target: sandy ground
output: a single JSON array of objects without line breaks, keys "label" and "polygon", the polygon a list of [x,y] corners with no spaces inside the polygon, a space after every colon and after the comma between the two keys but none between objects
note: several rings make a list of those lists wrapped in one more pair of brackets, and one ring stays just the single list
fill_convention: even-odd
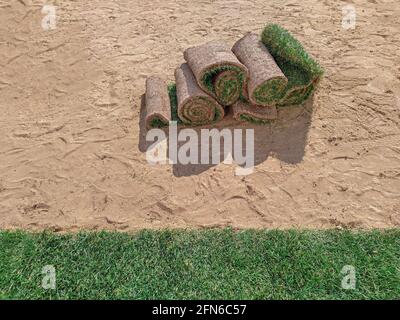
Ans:
[{"label": "sandy ground", "polygon": [[[342,29],[342,7],[346,2],[326,0],[281,1],[211,0],[204,1],[136,0],[49,1],[57,6],[57,29],[46,31],[41,28],[43,0],[0,0],[0,228],[15,229],[70,231],[90,229],[134,230],[140,228],[180,227],[287,228],[294,227],[317,228],[384,228],[400,226],[400,8],[397,0],[352,1],[357,11],[357,25],[355,30]],[[231,45],[248,31],[260,32],[267,22],[279,23],[295,34],[326,69],[326,76],[312,103],[291,113],[285,125],[256,128],[256,167],[254,175],[235,177],[235,167],[224,164],[213,166],[151,166],[147,163],[143,145],[144,133],[139,124],[142,95],[146,77],[152,74],[163,74],[166,80],[172,80],[175,67],[183,61],[182,52],[186,47],[221,38]]]}]

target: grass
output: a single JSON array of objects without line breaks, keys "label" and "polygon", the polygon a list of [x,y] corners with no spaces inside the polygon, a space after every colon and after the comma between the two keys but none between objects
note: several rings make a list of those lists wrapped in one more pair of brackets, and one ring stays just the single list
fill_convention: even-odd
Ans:
[{"label": "grass", "polygon": [[[292,36],[288,31],[276,24],[268,24],[262,32],[262,41],[276,61],[282,71],[288,79],[288,83],[285,91],[283,95],[283,101],[280,102],[280,105],[301,104],[313,93],[316,85],[308,86],[313,83],[317,84],[324,74],[323,68],[308,54],[299,41]],[[307,86],[309,90],[304,90]]]},{"label": "grass", "polygon": [[304,87],[294,90],[289,94],[286,97],[282,102],[277,105],[279,107],[284,107],[292,105],[298,105],[303,103],[311,96],[315,89],[315,87],[313,83],[310,84],[310,85],[304,88]]},{"label": "grass", "polygon": [[[168,85],[168,92],[170,100],[171,110],[171,117],[172,121],[177,121],[177,125],[181,125],[185,123],[179,118],[178,113],[178,107],[176,83],[172,83]],[[215,114],[214,118],[213,123],[219,121],[221,118],[221,113],[219,109],[215,109]]]},{"label": "grass", "polygon": [[178,117],[178,110],[177,91],[176,84],[174,83],[172,83],[168,85],[168,92],[170,100],[171,110],[171,117],[172,121],[177,121],[177,124],[183,124],[182,120]]},{"label": "grass", "polygon": [[[358,232],[344,231],[236,231],[225,229],[219,230],[185,231],[142,231],[134,234],[101,232],[60,235],[49,233],[34,234],[23,232],[0,232],[0,296],[4,298],[22,299],[218,299],[400,299],[400,230]],[[341,271],[345,265],[355,266],[357,281],[355,290],[346,290],[341,287],[342,276]],[[46,290],[42,288],[42,268],[46,265],[54,265],[56,272],[56,290]]]},{"label": "grass", "polygon": [[[210,92],[217,96],[219,102],[225,105],[231,95],[233,96],[232,92],[232,88],[236,88],[236,90],[240,90],[239,98],[245,99],[243,96],[243,88],[246,75],[239,67],[227,65],[225,66],[220,66],[212,69],[205,73],[203,77],[202,81],[204,85],[208,90]],[[223,96],[218,96],[215,91],[214,80],[217,75],[223,72],[229,70],[237,72],[238,83],[229,83],[229,81],[226,81],[226,89],[222,89]],[[232,104],[236,101],[229,101],[229,104]]]},{"label": "grass", "polygon": [[231,105],[239,99],[240,95],[240,91],[242,90],[242,86],[241,82],[237,76],[236,72],[231,72],[228,74],[224,73],[216,80],[214,86],[217,93],[217,97],[222,103],[222,105]]},{"label": "grass", "polygon": [[162,119],[160,118],[153,118],[151,121],[150,126],[153,128],[163,128],[168,126],[169,124]]},{"label": "grass", "polygon": [[248,122],[253,124],[260,125],[267,125],[272,123],[273,121],[274,120],[269,120],[261,119],[251,116],[247,114],[241,114],[240,117],[240,119]]},{"label": "grass", "polygon": [[[169,99],[170,100],[171,112],[171,121],[176,121],[178,125],[183,124],[182,120],[178,117],[178,110],[177,91],[176,84],[174,83],[170,83],[167,87]],[[167,123],[161,119],[157,118],[156,118],[152,120],[151,125],[152,128],[164,128],[169,126],[169,123]]]},{"label": "grass", "polygon": [[279,57],[283,60],[291,63],[294,65],[299,67],[311,75],[312,78],[322,76],[324,72],[321,66],[308,54],[299,41],[292,36],[287,30],[276,24],[269,24],[264,28],[262,35],[262,41],[268,48],[270,53],[275,57]]},{"label": "grass", "polygon": [[222,115],[219,109],[217,107],[215,110],[215,115],[213,123],[214,123],[222,119]]},{"label": "grass", "polygon": [[253,95],[256,102],[260,105],[275,105],[277,101],[281,100],[286,91],[286,82],[282,79],[276,78],[278,79],[272,79],[265,82],[254,91]]}]

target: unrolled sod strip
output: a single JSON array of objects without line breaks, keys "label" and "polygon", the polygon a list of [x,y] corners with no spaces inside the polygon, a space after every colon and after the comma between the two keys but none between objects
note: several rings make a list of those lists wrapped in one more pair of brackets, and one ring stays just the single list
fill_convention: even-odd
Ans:
[{"label": "unrolled sod strip", "polygon": [[175,75],[177,96],[178,108],[178,116],[184,124],[196,125],[209,124],[220,120],[225,116],[224,108],[213,98],[207,94],[199,87],[193,74],[187,63],[183,64],[175,70]]},{"label": "unrolled sod strip", "polygon": [[248,70],[237,58],[225,43],[217,41],[213,41],[205,44],[187,49],[184,53],[184,57],[195,77],[199,86],[207,93],[217,99],[219,103],[225,106],[231,105],[235,102],[242,96],[246,97],[246,86],[248,74]]},{"label": "unrolled sod strip", "polygon": [[152,76],[146,79],[146,92],[145,96],[146,108],[146,126],[148,129],[155,128],[159,128],[163,127],[168,126],[169,122],[171,119],[171,110],[170,101],[167,89],[166,83],[160,78],[156,76]]},{"label": "unrolled sod strip", "polygon": [[235,120],[241,121],[245,121],[257,124],[265,124],[269,123],[273,120],[276,120],[278,116],[276,106],[259,106],[253,105],[247,102],[242,101],[238,101],[232,106],[233,116]]},{"label": "unrolled sod strip", "polygon": [[249,100],[254,104],[264,106],[269,106],[277,104],[283,97],[288,80],[275,61],[257,34],[252,33],[248,33],[233,46],[232,50],[241,62],[248,68],[249,72],[248,90]]}]

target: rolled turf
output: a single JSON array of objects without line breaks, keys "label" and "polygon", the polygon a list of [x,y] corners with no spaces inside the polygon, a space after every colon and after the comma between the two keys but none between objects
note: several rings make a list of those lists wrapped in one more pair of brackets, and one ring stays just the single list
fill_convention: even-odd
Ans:
[{"label": "rolled turf", "polygon": [[170,100],[168,92],[166,83],[160,78],[156,76],[150,76],[146,81],[146,92],[145,96],[146,110],[146,118],[145,116],[146,126],[148,129],[166,127],[171,119],[171,109]]},{"label": "rolled turf", "polygon": [[299,41],[292,36],[287,30],[276,24],[269,24],[264,29],[261,37],[263,43],[274,58],[279,67],[288,79],[287,85],[281,101],[279,102],[279,106],[283,106],[301,104],[307,100],[314,92],[324,73],[323,68],[308,54]]},{"label": "rolled turf", "polygon": [[228,106],[233,104],[241,97],[246,95],[246,86],[248,74],[247,68],[241,63],[226,44],[218,41],[213,41],[205,44],[187,49],[184,53],[184,57],[195,77],[200,88],[210,95],[217,99],[220,104],[224,106]]},{"label": "rolled turf", "polygon": [[232,106],[233,118],[239,121],[244,121],[260,125],[267,124],[276,119],[277,119],[277,110],[275,106],[258,106],[239,100]]},{"label": "rolled turf", "polygon": [[283,97],[288,80],[277,64],[274,59],[260,39],[258,35],[253,33],[248,33],[233,46],[232,51],[238,57],[239,61],[245,65],[249,71],[248,92],[249,99],[253,104],[263,106],[269,106],[277,104]]},{"label": "rolled turf", "polygon": [[213,98],[207,94],[199,87],[193,74],[187,63],[183,64],[175,70],[176,89],[177,101],[177,112],[178,116],[184,124],[195,125],[211,124],[220,120],[225,116],[224,108]]}]

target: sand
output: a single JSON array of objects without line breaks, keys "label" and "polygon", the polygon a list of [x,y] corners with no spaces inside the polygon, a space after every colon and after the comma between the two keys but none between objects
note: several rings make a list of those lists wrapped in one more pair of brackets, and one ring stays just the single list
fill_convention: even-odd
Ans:
[{"label": "sand", "polygon": [[[0,8],[0,229],[52,230],[61,232],[100,229],[130,231],[142,228],[207,228],[211,227],[258,228],[387,228],[400,226],[400,47],[399,6],[396,0],[352,0],[357,10],[357,23],[355,31],[341,28],[343,1],[312,0],[252,1],[210,0],[206,1],[130,0],[56,1],[58,18],[56,30],[44,31],[41,26],[43,2],[34,0],[2,1]],[[313,101],[305,107],[281,111],[280,116],[291,119],[273,126],[256,128],[256,166],[254,174],[244,177],[235,176],[235,167],[227,164],[208,166],[150,166],[146,160],[143,141],[145,132],[139,122],[146,77],[154,73],[165,75],[165,80],[172,82],[175,68],[183,61],[183,51],[188,47],[219,39],[231,45],[249,31],[260,33],[266,22],[277,22],[293,33],[327,70]]]}]

